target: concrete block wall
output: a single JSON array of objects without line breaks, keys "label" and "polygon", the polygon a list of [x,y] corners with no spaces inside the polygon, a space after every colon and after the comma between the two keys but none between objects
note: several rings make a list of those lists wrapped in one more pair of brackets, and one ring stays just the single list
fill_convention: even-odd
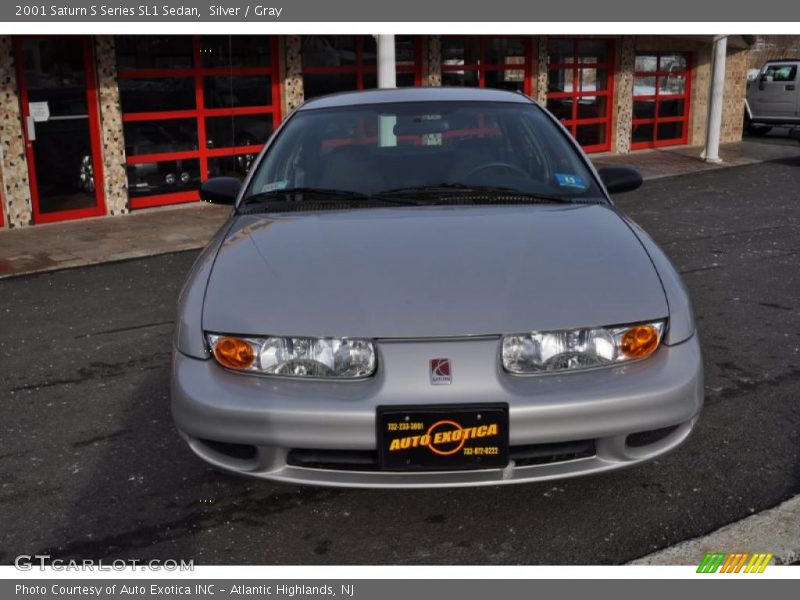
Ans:
[{"label": "concrete block wall", "polygon": [[13,228],[32,225],[32,208],[28,169],[14,59],[13,41],[11,36],[3,35],[0,39],[0,175],[2,182],[3,221],[5,227]]},{"label": "concrete block wall", "polygon": [[95,55],[97,67],[97,80],[100,115],[103,170],[106,214],[110,216],[125,214],[130,212],[126,173],[124,135],[116,63],[116,54],[114,37],[110,35],[95,36]]},{"label": "concrete block wall", "polygon": [[612,116],[613,132],[612,148],[619,154],[628,154],[631,150],[631,142],[633,107],[633,93],[636,37],[632,36],[622,36],[618,44],[617,56],[614,112]]}]

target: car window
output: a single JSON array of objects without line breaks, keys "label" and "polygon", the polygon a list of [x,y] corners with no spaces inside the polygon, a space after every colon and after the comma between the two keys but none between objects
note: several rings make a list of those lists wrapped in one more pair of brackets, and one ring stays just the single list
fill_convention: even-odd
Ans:
[{"label": "car window", "polygon": [[796,77],[797,69],[797,65],[769,65],[765,71],[764,76],[767,81],[778,82],[794,82]]},{"label": "car window", "polygon": [[299,111],[290,119],[257,168],[246,196],[283,189],[306,188],[347,191],[360,194],[378,194],[400,189],[447,185],[501,187],[526,193],[603,201],[603,195],[581,157],[566,136],[539,107],[533,104],[486,102],[409,102]]}]

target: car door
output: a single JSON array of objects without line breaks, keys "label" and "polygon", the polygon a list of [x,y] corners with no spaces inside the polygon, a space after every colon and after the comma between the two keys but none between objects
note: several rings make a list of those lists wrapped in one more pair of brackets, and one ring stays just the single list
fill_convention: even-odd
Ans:
[{"label": "car door", "polygon": [[793,119],[797,117],[798,105],[798,63],[782,62],[767,64],[764,68],[754,84],[755,88],[753,96],[754,100],[751,107],[755,118],[769,117],[774,119],[781,118],[788,118]]}]

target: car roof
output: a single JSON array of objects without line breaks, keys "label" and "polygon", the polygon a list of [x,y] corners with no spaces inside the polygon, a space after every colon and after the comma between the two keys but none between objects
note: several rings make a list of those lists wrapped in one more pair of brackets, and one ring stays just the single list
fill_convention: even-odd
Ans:
[{"label": "car roof", "polygon": [[303,104],[298,110],[304,110],[372,104],[408,102],[445,101],[467,102],[471,101],[516,103],[532,103],[531,99],[521,93],[497,89],[454,87],[414,87],[409,88],[374,89],[361,91],[343,92],[311,99]]}]

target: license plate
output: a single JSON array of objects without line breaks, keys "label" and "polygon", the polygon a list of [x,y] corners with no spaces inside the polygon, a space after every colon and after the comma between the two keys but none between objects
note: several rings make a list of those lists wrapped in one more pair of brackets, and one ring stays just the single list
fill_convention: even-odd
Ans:
[{"label": "license plate", "polygon": [[381,468],[387,470],[456,470],[502,468],[508,464],[508,406],[504,404],[480,404],[431,406],[377,407],[377,436],[379,457]]}]

